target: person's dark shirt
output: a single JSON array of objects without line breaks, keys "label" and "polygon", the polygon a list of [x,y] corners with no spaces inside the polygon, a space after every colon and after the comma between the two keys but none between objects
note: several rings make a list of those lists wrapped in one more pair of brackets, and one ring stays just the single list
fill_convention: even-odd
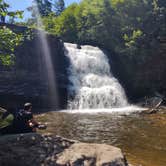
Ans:
[{"label": "person's dark shirt", "polygon": [[32,112],[28,112],[28,111],[21,109],[23,110],[19,110],[16,115],[15,120],[14,126],[15,126],[16,133],[21,133],[32,132],[32,127],[29,126],[28,121],[32,119],[33,119],[33,115]]}]

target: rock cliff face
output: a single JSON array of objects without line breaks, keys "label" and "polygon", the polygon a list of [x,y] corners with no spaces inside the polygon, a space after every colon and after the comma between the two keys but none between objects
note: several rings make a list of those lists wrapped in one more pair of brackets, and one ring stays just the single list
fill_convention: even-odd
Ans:
[{"label": "rock cliff face", "polygon": [[[25,27],[21,27],[13,25],[5,25],[11,28],[18,33],[22,33],[27,36],[25,41],[16,49],[15,54],[15,65],[12,67],[5,67],[0,64],[0,105],[3,106],[8,105],[13,107],[22,105],[25,102],[32,102],[34,106],[41,107],[46,107],[50,106],[49,99],[48,81],[44,75],[46,75],[45,69],[45,65],[42,60],[41,56],[42,52],[41,46],[39,40],[39,32],[34,30],[31,32]],[[146,96],[153,96],[156,92],[160,93],[166,97],[166,79],[165,75],[166,71],[166,55],[165,57],[166,49],[166,40],[161,38],[161,45],[159,49],[159,54],[151,55],[143,62],[139,63],[139,58],[134,61],[112,54],[107,52],[110,62],[111,69],[115,77],[117,77],[124,88],[126,92],[127,96],[131,102],[136,102],[137,100]],[[56,109],[65,109],[67,104],[67,87],[69,83],[67,69],[69,65],[69,61],[64,54],[64,49],[63,42],[56,37],[51,35],[47,35],[48,44],[50,48],[55,73],[58,97],[59,102]],[[2,27],[4,24],[0,24]]]},{"label": "rock cliff face", "polygon": [[[41,107],[47,107],[50,105],[49,98],[48,81],[45,76],[46,75],[45,66],[41,56],[42,52],[41,46],[39,40],[39,31],[27,29],[26,27],[22,27],[11,25],[6,25],[16,32],[21,33],[26,37],[24,41],[20,46],[16,48],[15,53],[15,65],[11,67],[5,67],[1,65],[0,68],[0,105],[3,106],[8,105],[13,107],[22,105],[23,103],[28,101],[33,103],[34,106]],[[55,73],[55,80],[57,87],[57,93],[59,100],[59,102],[55,109],[62,109],[66,108],[67,96],[67,85],[68,83],[67,70],[66,70],[69,63],[68,60],[64,54],[63,47],[63,43],[56,37],[51,35],[47,35],[47,39],[51,54],[51,56]]]},{"label": "rock cliff face", "polygon": [[157,93],[156,92],[161,94],[166,97],[166,79],[165,75],[166,71],[166,39],[161,39],[160,41],[160,45],[157,51],[155,51],[159,53],[158,54],[154,54],[154,53],[150,54],[145,60],[141,61],[140,62],[139,55],[135,55],[137,56],[134,60],[130,60],[125,57],[119,57],[116,55],[114,56],[113,54],[109,56],[110,58],[111,69],[112,69],[114,74],[119,80],[124,88],[129,99],[131,101],[135,102],[140,99],[146,96],[153,96]]}]

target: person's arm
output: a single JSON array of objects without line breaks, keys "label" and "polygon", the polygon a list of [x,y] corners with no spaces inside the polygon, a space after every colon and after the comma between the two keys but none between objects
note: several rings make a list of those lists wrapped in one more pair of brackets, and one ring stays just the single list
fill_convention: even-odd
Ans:
[{"label": "person's arm", "polygon": [[38,128],[39,127],[39,123],[33,118],[29,120],[29,126],[31,127]]}]

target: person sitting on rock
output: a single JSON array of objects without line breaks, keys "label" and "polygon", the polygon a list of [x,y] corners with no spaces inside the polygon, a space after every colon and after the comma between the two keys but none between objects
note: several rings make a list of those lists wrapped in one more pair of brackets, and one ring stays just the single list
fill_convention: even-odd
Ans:
[{"label": "person sitting on rock", "polygon": [[33,117],[32,108],[32,104],[30,103],[25,103],[24,105],[24,109],[22,109],[17,112],[14,126],[15,128],[15,133],[21,133],[36,132],[36,130],[37,128],[41,129],[45,129],[47,127],[44,125],[40,125]]}]

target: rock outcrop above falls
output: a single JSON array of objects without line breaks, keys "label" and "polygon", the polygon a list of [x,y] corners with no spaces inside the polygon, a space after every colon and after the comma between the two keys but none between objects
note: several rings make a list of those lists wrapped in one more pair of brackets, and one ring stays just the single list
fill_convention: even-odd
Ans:
[{"label": "rock outcrop above falls", "polygon": [[69,140],[58,136],[54,137],[46,135],[42,136],[38,134],[29,133],[29,134],[12,135],[4,136],[0,137],[0,165],[7,166],[11,166],[15,165],[20,166],[24,165],[25,166],[36,166],[40,165],[47,166],[45,165],[54,166],[81,166],[79,165],[86,166],[126,166],[128,165],[120,149],[109,145],[101,144],[95,144],[81,143],[77,141]]}]

